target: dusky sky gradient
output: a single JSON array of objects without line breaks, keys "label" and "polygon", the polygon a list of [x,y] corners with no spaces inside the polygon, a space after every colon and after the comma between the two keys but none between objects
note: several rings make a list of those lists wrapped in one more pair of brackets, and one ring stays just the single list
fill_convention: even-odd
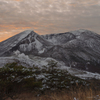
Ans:
[{"label": "dusky sky gradient", "polygon": [[0,0],[0,41],[2,41],[8,38],[25,30],[33,30],[37,33],[41,35],[42,34],[58,33],[72,31],[80,29],[85,29],[93,31],[99,34],[100,34],[100,0]]}]

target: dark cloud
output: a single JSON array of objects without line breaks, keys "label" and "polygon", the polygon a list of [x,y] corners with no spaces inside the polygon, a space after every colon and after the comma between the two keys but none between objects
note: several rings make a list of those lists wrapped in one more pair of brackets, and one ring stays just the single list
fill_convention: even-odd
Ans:
[{"label": "dark cloud", "polygon": [[76,0],[0,0],[0,41],[27,29],[31,29],[35,31],[40,34],[43,34],[56,33],[70,31],[80,29],[87,29],[100,33],[99,27],[100,25],[100,1],[98,0]]}]

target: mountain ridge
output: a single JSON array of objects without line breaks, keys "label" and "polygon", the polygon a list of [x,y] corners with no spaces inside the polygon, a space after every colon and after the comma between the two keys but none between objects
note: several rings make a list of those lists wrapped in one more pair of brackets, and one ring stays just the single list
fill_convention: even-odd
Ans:
[{"label": "mountain ridge", "polygon": [[78,30],[70,32],[61,33],[55,34],[42,35],[38,35],[38,34],[31,30],[29,30],[23,32],[8,39],[7,40],[0,43],[0,56],[13,56],[13,52],[17,50],[27,55],[31,55],[43,57],[50,57],[55,59],[59,61],[63,61],[66,65],[66,66],[70,66],[75,68],[87,70],[94,72],[98,72],[100,73],[99,69],[98,71],[100,64],[100,45],[99,47],[100,41],[100,35],[88,30]]}]

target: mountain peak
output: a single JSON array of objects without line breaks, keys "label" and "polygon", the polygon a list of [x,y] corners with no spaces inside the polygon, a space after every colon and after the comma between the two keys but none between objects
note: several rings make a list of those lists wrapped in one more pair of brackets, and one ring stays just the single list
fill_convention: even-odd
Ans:
[{"label": "mountain peak", "polygon": [[34,30],[32,30],[26,30],[23,32],[30,32]]},{"label": "mountain peak", "polygon": [[24,38],[30,34],[32,33],[33,34],[38,34],[36,33],[32,30],[26,30],[14,36],[20,35],[19,36],[19,40],[18,38],[19,41],[23,39],[21,38]]},{"label": "mountain peak", "polygon": [[78,29],[80,30],[70,31],[70,32],[75,35],[80,35],[84,32],[91,32],[91,31],[83,29]]},{"label": "mountain peak", "polygon": [[77,31],[78,32],[82,32],[89,31],[91,30],[82,29],[78,29],[80,30],[69,31],[72,32]]},{"label": "mountain peak", "polygon": [[6,40],[0,43],[0,55],[4,54],[4,52],[8,51],[13,47],[19,43],[19,42],[30,34],[38,34],[36,33],[32,30],[27,30],[25,31],[24,31]]}]

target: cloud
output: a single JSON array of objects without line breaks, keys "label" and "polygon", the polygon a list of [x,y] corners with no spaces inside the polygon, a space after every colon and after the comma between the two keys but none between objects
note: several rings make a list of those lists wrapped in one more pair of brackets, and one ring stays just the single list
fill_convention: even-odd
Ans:
[{"label": "cloud", "polygon": [[22,0],[12,0],[15,1],[24,1]]},{"label": "cloud", "polygon": [[98,0],[76,0],[0,0],[0,40],[2,40],[2,38],[8,37],[16,34],[27,29],[32,29],[38,33],[41,34],[57,33],[62,32],[74,30],[82,28],[83,30],[83,28],[92,30],[98,33],[100,33],[99,27],[100,25],[100,1]]}]

